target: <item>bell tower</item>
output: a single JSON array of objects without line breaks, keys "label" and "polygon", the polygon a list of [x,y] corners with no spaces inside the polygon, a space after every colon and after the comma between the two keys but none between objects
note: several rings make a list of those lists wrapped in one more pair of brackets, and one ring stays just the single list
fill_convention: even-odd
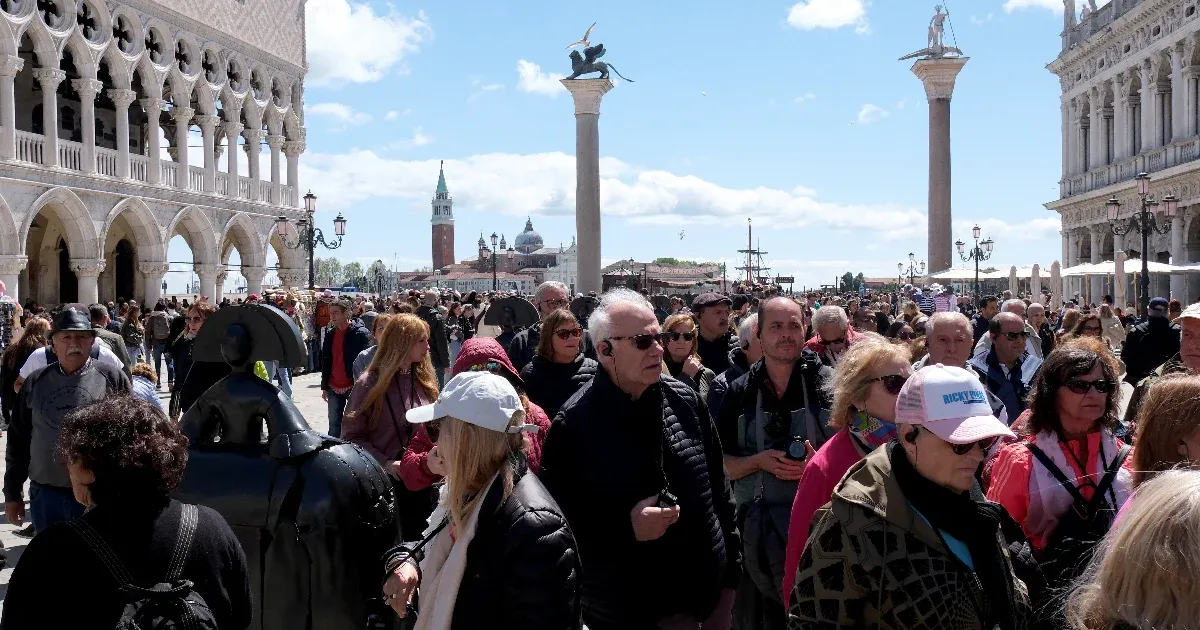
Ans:
[{"label": "bell tower", "polygon": [[452,211],[452,199],[448,192],[443,168],[444,162],[439,167],[439,176],[435,194],[432,200],[432,269],[438,270],[455,262],[454,249],[454,221]]}]

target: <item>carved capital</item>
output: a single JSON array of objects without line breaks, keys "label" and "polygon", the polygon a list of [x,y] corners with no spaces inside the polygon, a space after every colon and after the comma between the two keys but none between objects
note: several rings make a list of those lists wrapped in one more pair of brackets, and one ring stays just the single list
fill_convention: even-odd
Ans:
[{"label": "carved capital", "polygon": [[306,143],[302,141],[286,141],[283,146],[283,153],[289,157],[296,157],[302,154],[306,149]]},{"label": "carved capital", "polygon": [[61,82],[66,79],[66,73],[60,69],[54,68],[36,68],[32,70],[33,77],[39,81],[43,90],[56,90]]},{"label": "carved capital", "polygon": [[75,79],[70,82],[75,91],[80,95],[82,99],[89,100],[94,100],[97,95],[103,88],[103,83],[97,80],[84,78],[82,79]]},{"label": "carved capital", "polygon": [[175,107],[170,111],[171,116],[176,122],[178,124],[189,124],[196,114],[196,110],[190,107]]},{"label": "carved capital", "polygon": [[77,276],[86,277],[98,277],[105,268],[105,261],[100,259],[69,259],[69,267]]},{"label": "carved capital", "polygon": [[560,81],[572,95],[574,102],[576,115],[586,114],[599,115],[600,104],[603,96],[614,87],[612,81],[608,79],[564,79]]},{"label": "carved capital", "polygon": [[158,262],[148,261],[148,262],[138,262],[138,271],[143,274],[155,279],[155,283],[170,270],[168,262]]},{"label": "carved capital", "polygon": [[307,276],[307,271],[300,269],[280,269],[277,274],[279,278],[282,287],[287,288],[306,286]]},{"label": "carved capital", "polygon": [[193,267],[195,273],[204,278],[214,279],[220,274],[226,270],[223,265],[211,263],[195,263]]},{"label": "carved capital", "polygon": [[136,98],[136,92],[132,90],[115,88],[107,90],[107,94],[117,108],[128,108]]},{"label": "carved capital", "polygon": [[216,275],[216,283],[223,286],[228,277],[228,271],[223,270]]},{"label": "carved capital", "polygon": [[965,65],[968,60],[965,56],[956,58],[920,59],[913,64],[911,70],[923,83],[928,100],[944,99],[951,100],[957,75]]},{"label": "carved capital", "polygon": [[229,136],[235,138],[241,134],[244,128],[244,124],[237,122],[224,122],[221,129]]},{"label": "carved capital", "polygon": [[14,256],[0,256],[0,275],[16,275],[27,266],[28,258],[25,256],[12,255]]},{"label": "carved capital", "polygon": [[195,123],[202,128],[203,131],[207,133],[211,133],[221,121],[221,117],[214,115],[199,115],[194,118]]},{"label": "carved capital", "polygon": [[285,136],[277,134],[269,134],[266,138],[267,144],[273,151],[277,151],[281,149],[286,139]]},{"label": "carved capital", "polygon": [[245,140],[244,149],[247,153],[253,153],[258,154],[261,150],[261,144],[264,134],[262,130],[249,129],[242,132],[242,134]]},{"label": "carved capital", "polygon": [[249,266],[243,265],[241,268],[241,274],[249,283],[261,283],[266,274],[266,269],[263,267]]},{"label": "carved capital", "polygon": [[156,116],[160,115],[167,102],[163,99],[154,97],[148,97],[140,100],[139,102],[142,106],[144,110],[148,115],[152,114]]},{"label": "carved capital", "polygon": [[11,77],[16,75],[24,66],[24,60],[18,56],[12,55],[0,55],[0,76],[7,76]]}]

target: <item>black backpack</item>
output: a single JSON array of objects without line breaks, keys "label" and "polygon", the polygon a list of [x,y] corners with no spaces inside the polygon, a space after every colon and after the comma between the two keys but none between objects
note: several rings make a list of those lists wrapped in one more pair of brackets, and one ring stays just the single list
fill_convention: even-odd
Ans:
[{"label": "black backpack", "polygon": [[1105,470],[1105,474],[1089,501],[1084,499],[1076,486],[1054,463],[1045,452],[1032,443],[1026,443],[1029,450],[1070,494],[1073,500],[1071,507],[1061,519],[1038,560],[1048,588],[1052,590],[1067,588],[1073,580],[1081,574],[1091,560],[1096,546],[1104,537],[1115,520],[1116,507],[1104,499],[1110,492],[1119,471],[1132,447],[1126,443]]},{"label": "black backpack", "polygon": [[113,550],[85,520],[78,519],[67,522],[84,540],[109,571],[116,582],[125,602],[125,606],[115,630],[218,630],[215,617],[201,595],[193,590],[193,582],[180,578],[188,559],[198,522],[198,511],[195,505],[184,504],[170,566],[164,581],[147,588],[134,584],[132,577]]}]

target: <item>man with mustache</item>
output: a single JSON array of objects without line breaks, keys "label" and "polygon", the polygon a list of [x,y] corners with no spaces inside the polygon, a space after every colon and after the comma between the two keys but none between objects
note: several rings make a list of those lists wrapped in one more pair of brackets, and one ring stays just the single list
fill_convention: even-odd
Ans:
[{"label": "man with mustache", "polygon": [[790,298],[776,296],[761,303],[756,329],[763,355],[746,373],[732,382],[717,413],[717,429],[724,452],[724,460],[732,486],[743,543],[744,570],[733,609],[736,627],[782,630],[787,623],[781,592],[789,515],[806,462],[837,430],[828,426],[830,402],[824,393],[824,382],[833,376],[833,369],[823,363],[817,353],[805,347],[802,307]]},{"label": "man with mustache", "polygon": [[67,308],[55,316],[50,333],[50,344],[58,360],[31,373],[24,381],[9,432],[3,488],[5,513],[10,523],[20,526],[27,516],[23,496],[23,485],[27,478],[31,481],[29,515],[36,531],[43,531],[55,523],[78,518],[86,508],[75,500],[66,464],[56,460],[55,450],[64,416],[74,410],[114,393],[128,393],[131,383],[121,369],[92,358],[92,348],[97,336],[87,313]]}]

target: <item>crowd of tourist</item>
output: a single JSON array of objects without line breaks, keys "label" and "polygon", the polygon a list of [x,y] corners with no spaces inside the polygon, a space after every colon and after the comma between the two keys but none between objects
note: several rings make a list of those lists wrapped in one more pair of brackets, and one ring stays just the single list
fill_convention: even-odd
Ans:
[{"label": "crowd of tourist", "polygon": [[[244,303],[273,303],[294,319],[328,407],[329,435],[361,447],[390,477],[395,494],[398,545],[382,559],[381,595],[408,628],[618,629],[1002,628],[1149,629],[1199,628],[1200,474],[1191,468],[1200,456],[1200,304],[1184,307],[1156,297],[1140,320],[1114,303],[1050,305],[1047,295],[963,297],[938,284],[875,294],[784,294],[776,288],[668,297],[618,288],[577,304],[564,285],[548,281],[527,297],[539,320],[523,328],[488,323],[487,312],[504,296],[430,291],[351,299],[330,294],[251,296]],[[36,535],[13,575],[0,627],[29,627],[38,612],[37,593],[56,577],[47,564],[86,557],[78,572],[90,581],[107,567],[87,550],[100,540],[142,581],[166,568],[180,523],[191,522],[194,552],[180,569],[224,629],[248,624],[246,561],[218,514],[170,500],[186,460],[186,443],[173,422],[230,368],[192,359],[195,336],[219,307],[197,303],[61,308],[46,320],[27,307],[23,333],[0,357],[0,396],[9,433],[4,488],[6,517]],[[99,616],[116,621],[120,596],[104,585],[87,593]],[[263,364],[261,375],[290,393],[288,367]],[[171,404],[158,405],[164,361]],[[23,487],[30,481],[28,516]]]}]

